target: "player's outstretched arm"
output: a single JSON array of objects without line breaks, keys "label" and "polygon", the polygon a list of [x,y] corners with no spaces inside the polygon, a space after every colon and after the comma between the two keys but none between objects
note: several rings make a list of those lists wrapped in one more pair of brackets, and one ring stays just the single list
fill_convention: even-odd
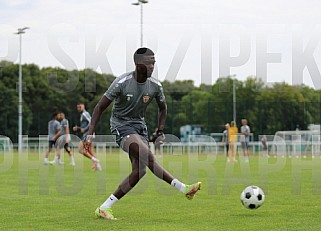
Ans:
[{"label": "player's outstretched arm", "polygon": [[89,138],[91,138],[95,130],[95,128],[101,116],[101,115],[106,108],[113,102],[105,96],[102,96],[102,97],[95,107],[93,112],[90,124],[88,135]]},{"label": "player's outstretched arm", "polygon": [[158,130],[163,130],[164,128],[165,123],[167,115],[167,106],[166,101],[159,101],[157,100],[158,107],[159,109],[158,126]]}]

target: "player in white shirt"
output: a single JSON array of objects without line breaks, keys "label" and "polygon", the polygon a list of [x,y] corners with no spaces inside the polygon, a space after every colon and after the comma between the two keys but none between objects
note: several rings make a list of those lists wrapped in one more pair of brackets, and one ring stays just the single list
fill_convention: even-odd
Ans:
[{"label": "player in white shirt", "polygon": [[250,132],[250,128],[246,119],[242,119],[241,122],[242,122],[241,131],[241,142],[243,151],[244,159],[247,163],[249,160],[249,150]]}]

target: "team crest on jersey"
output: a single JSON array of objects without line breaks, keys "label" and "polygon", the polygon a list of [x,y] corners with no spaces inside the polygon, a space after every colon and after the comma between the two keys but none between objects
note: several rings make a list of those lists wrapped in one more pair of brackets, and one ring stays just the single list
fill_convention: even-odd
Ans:
[{"label": "team crest on jersey", "polygon": [[133,96],[132,94],[128,94],[126,95],[127,99],[126,97],[127,101],[130,101]]},{"label": "team crest on jersey", "polygon": [[146,95],[144,96],[143,97],[143,102],[145,103],[149,102],[150,98],[150,96]]}]

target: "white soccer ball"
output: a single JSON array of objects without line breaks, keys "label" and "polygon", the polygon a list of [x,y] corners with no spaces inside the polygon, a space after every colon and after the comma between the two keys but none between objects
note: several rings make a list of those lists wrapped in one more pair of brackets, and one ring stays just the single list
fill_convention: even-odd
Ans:
[{"label": "white soccer ball", "polygon": [[265,197],[263,190],[257,186],[249,186],[245,188],[241,194],[240,198],[241,202],[245,208],[252,209],[256,209],[258,208],[264,203]]}]

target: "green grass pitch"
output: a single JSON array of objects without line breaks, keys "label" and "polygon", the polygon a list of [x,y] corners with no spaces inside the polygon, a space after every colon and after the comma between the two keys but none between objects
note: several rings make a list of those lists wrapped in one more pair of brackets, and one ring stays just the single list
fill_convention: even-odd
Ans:
[{"label": "green grass pitch", "polygon": [[[175,189],[155,177],[150,171],[129,194],[114,205],[113,210],[117,221],[111,221],[95,218],[94,213],[95,209],[113,192],[120,182],[130,171],[129,161],[126,154],[115,149],[112,154],[99,154],[103,168],[102,172],[91,172],[91,162],[76,153],[76,168],[68,165],[69,157],[64,153],[65,166],[43,166],[43,153],[33,152],[20,156],[16,154],[0,153],[0,230],[176,230],[317,230],[321,230],[321,159],[273,158],[265,159],[254,155],[250,157],[250,165],[240,161],[234,164],[227,164],[224,155],[202,154],[165,155],[157,158],[163,166],[184,182],[193,183],[199,180],[203,182],[202,189],[192,201],[188,201],[184,196]],[[266,192],[265,202],[262,207],[256,210],[245,209],[240,202],[240,194],[247,185],[258,185]]]}]

